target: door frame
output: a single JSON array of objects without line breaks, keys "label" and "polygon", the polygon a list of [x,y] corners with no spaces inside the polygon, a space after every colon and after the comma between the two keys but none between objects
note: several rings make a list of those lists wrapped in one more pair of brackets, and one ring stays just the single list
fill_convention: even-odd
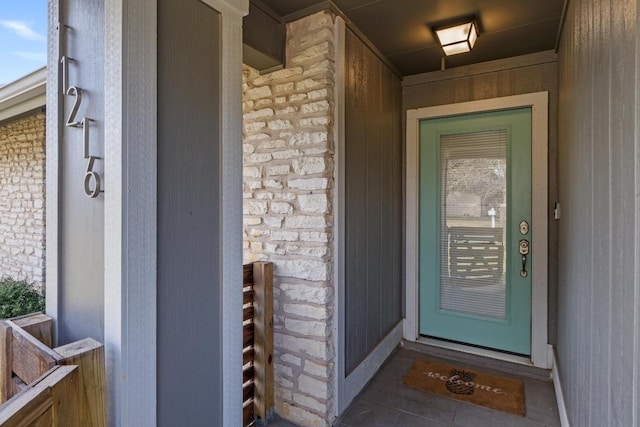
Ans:
[{"label": "door frame", "polygon": [[[532,93],[407,110],[406,123],[406,209],[405,242],[406,256],[405,275],[406,279],[405,300],[405,317],[403,327],[403,339],[410,341],[419,341],[454,349],[548,369],[551,365],[548,341],[548,184],[548,91]],[[419,333],[419,146],[420,139],[419,128],[420,120],[511,109],[531,107],[532,113],[532,240],[537,244],[531,255],[532,287],[531,359],[491,351],[479,350],[473,346],[455,345],[422,339]]]}]

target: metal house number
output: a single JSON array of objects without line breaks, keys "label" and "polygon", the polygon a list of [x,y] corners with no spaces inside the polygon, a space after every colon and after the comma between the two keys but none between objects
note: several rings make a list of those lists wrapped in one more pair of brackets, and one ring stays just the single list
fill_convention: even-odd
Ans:
[{"label": "metal house number", "polygon": [[82,129],[83,156],[87,161],[83,182],[84,191],[86,196],[90,198],[95,198],[102,192],[101,187],[101,177],[98,172],[94,171],[94,166],[95,160],[99,160],[101,157],[90,155],[89,150],[90,135],[89,130],[92,119],[85,117],[78,121],[76,118],[77,113],[82,101],[83,90],[76,86],[68,86],[68,66],[69,62],[74,62],[72,58],[63,55],[60,61],[62,65],[62,94],[66,96],[70,96],[74,97],[73,105],[64,126],[75,128]]}]

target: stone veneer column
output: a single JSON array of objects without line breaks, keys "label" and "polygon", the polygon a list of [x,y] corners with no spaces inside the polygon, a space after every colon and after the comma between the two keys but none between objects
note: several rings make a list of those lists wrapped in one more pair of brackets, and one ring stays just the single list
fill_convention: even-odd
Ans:
[{"label": "stone veneer column", "polygon": [[333,416],[333,373],[335,354],[332,342],[333,300],[333,238],[334,144],[333,138],[334,90],[336,74],[334,60],[334,15],[326,10],[287,24],[286,68],[263,75],[245,65],[243,82],[244,118],[244,261],[266,260],[274,262],[274,322],[276,411],[283,417],[304,426],[329,426]]},{"label": "stone veneer column", "polygon": [[18,280],[25,280],[42,287],[44,283],[45,214],[45,114],[39,112],[0,125],[0,278],[8,276]]}]

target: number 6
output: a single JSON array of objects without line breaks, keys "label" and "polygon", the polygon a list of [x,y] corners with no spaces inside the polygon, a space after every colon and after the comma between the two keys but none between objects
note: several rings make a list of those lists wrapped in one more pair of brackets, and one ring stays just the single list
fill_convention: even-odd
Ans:
[{"label": "number 6", "polygon": [[[98,158],[94,156],[89,156],[87,167],[84,178],[84,190],[87,197],[92,198],[96,198],[101,191],[101,182],[99,174],[92,170],[93,169],[94,161]],[[94,187],[92,191],[91,184],[92,178],[94,182]]]}]

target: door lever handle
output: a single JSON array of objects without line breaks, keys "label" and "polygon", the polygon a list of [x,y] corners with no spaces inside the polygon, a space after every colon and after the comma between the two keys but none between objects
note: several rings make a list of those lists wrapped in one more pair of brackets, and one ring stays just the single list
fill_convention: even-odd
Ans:
[{"label": "door lever handle", "polygon": [[528,273],[526,269],[526,255],[522,255],[522,268],[520,272],[521,277],[527,277],[528,275]]},{"label": "door lever handle", "polygon": [[520,276],[524,278],[528,276],[528,273],[526,267],[526,262],[527,256],[529,253],[529,241],[525,239],[521,239],[519,242],[519,252],[522,257],[522,268],[520,272]]}]

